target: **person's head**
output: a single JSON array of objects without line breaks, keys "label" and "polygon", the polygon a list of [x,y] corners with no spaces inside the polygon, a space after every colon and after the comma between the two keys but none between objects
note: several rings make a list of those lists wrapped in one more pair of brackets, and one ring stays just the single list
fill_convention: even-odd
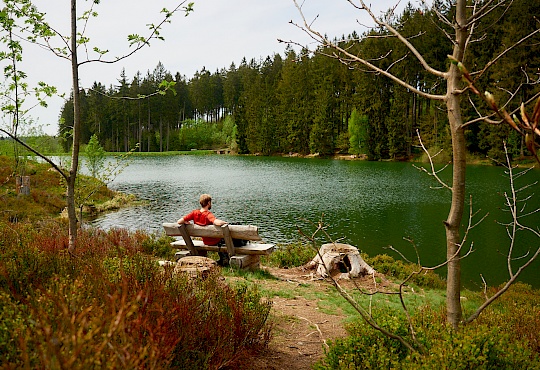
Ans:
[{"label": "person's head", "polygon": [[199,201],[201,206],[202,207],[204,208],[208,206],[210,209],[211,205],[211,201],[212,199],[210,195],[208,194],[202,194],[200,197]]}]

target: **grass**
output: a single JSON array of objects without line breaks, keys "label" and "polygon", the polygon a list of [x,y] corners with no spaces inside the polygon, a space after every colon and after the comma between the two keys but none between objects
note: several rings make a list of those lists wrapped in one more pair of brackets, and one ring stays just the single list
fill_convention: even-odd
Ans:
[{"label": "grass", "polygon": [[[350,336],[331,343],[324,359],[316,365],[316,369],[385,368],[410,369],[453,368],[459,369],[480,368],[508,368],[540,368],[540,339],[537,334],[540,330],[540,292],[524,284],[515,284],[510,292],[484,311],[478,320],[457,330],[447,327],[446,318],[444,280],[430,271],[415,277],[405,288],[404,301],[412,318],[412,324],[416,333],[416,340],[412,337],[401,301],[397,295],[380,294],[375,296],[365,295],[353,287],[347,289],[349,295],[373,317],[378,324],[412,343],[416,350],[411,352],[396,341],[384,336],[361,320],[358,312],[330,285],[324,291],[309,284],[284,284],[277,286],[263,278],[258,282],[253,274],[248,280],[252,284],[258,285],[265,296],[293,299],[300,297],[316,302],[319,311],[333,315],[338,314],[346,317],[344,323]],[[363,258],[379,272],[385,272],[387,278],[398,284],[419,268],[413,264],[403,263],[385,255],[369,257],[364,254]],[[299,266],[307,261],[301,256],[313,255],[313,250],[307,245],[296,244],[281,249],[281,254],[267,256],[266,263],[276,266]],[[483,292],[464,290],[462,304],[465,317],[473,312],[484,302]],[[497,288],[492,288],[487,294],[493,295]]]},{"label": "grass", "polygon": [[[60,217],[66,205],[65,192],[66,187],[64,179],[46,163],[39,163],[31,161],[24,161],[25,174],[30,176],[30,196],[24,196],[16,193],[16,178],[14,170],[15,163],[12,157],[0,156],[0,199],[1,205],[0,220],[9,220],[13,222],[37,221]],[[124,205],[133,203],[135,200],[133,196],[111,191],[105,184],[93,178],[79,174],[76,195],[78,200],[84,204],[83,211],[84,216],[90,216],[99,212],[115,210]]]}]

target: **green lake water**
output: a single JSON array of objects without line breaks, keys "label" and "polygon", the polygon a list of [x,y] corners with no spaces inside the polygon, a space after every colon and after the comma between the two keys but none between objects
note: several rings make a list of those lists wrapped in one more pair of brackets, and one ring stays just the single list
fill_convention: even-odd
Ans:
[{"label": "green lake water", "polygon": [[[397,254],[386,248],[390,245],[399,250],[410,260],[416,261],[416,254],[409,239],[414,241],[423,264],[429,266],[441,263],[445,256],[445,236],[443,224],[449,210],[450,192],[446,189],[433,189],[439,185],[430,177],[416,168],[410,163],[350,161],[324,159],[218,156],[206,156],[136,157],[111,185],[113,189],[135,194],[140,198],[149,201],[144,205],[131,207],[101,216],[92,223],[102,228],[123,227],[162,233],[162,222],[173,222],[198,206],[198,197],[202,192],[213,195],[213,212],[219,218],[232,222],[257,225],[264,241],[274,243],[289,243],[300,239],[299,228],[308,234],[313,230],[309,222],[316,222],[323,217],[331,237],[353,245],[369,255],[385,253],[399,259]],[[510,222],[509,213],[504,211],[504,192],[510,191],[509,182],[502,167],[486,166],[469,166],[467,170],[467,196],[472,195],[474,211],[479,212],[475,220],[488,213],[486,219],[469,233],[466,251],[473,242],[473,251],[463,262],[463,285],[476,289],[482,285],[481,274],[489,285],[497,285],[509,278],[505,254],[509,246],[509,239],[501,223]],[[521,232],[516,249],[516,257],[532,252],[538,247],[540,240]],[[523,275],[521,280],[540,288],[540,261],[536,261]],[[518,187],[540,180],[540,171],[534,170],[518,180]],[[527,200],[526,210],[530,212],[540,207],[540,195]],[[534,213],[522,221],[530,226],[540,225],[540,214]],[[534,185],[524,191],[524,195],[532,195],[539,185]],[[450,167],[441,176],[450,177]],[[468,215],[464,216],[463,224],[468,223]]]}]

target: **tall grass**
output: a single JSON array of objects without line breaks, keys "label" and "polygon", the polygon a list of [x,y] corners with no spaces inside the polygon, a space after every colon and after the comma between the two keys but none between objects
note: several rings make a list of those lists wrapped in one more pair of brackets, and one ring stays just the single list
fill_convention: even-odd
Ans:
[{"label": "tall grass", "polygon": [[192,279],[159,266],[154,257],[143,253],[142,249],[159,251],[162,240],[139,232],[131,233],[124,230],[103,231],[94,229],[81,230],[76,257],[66,253],[67,236],[64,228],[52,221],[38,224],[0,224],[3,231],[0,241],[0,326],[0,368],[56,368],[85,369],[92,368],[217,369],[234,362],[244,353],[265,344],[269,337],[268,316],[271,307],[254,288],[227,286],[218,274],[212,274],[204,279]]}]

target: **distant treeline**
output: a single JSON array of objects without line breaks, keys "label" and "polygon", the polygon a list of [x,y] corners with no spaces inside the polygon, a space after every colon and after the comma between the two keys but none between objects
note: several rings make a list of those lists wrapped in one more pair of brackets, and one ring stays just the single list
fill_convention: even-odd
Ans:
[{"label": "distant treeline", "polygon": [[[139,142],[141,151],[164,151],[231,147],[241,153],[317,153],[329,155],[339,152],[365,154],[371,159],[409,158],[418,147],[417,130],[428,148],[450,149],[446,109],[442,104],[414,94],[389,79],[358,66],[353,68],[323,54],[332,52],[321,47],[313,54],[286,47],[283,58],[279,53],[257,61],[253,59],[212,73],[204,68],[188,80],[180,73],[170,74],[161,63],[143,76],[139,71],[130,81],[123,72],[118,81],[108,87],[99,82],[82,92],[83,142],[87,142],[95,132],[106,151],[127,151]],[[441,80],[427,73],[402,43],[382,30],[376,29],[360,36],[355,33],[341,39],[342,46],[400,77],[423,92],[444,95],[446,87]],[[465,63],[471,72],[482,68],[515,41],[539,26],[532,16],[540,14],[540,3],[536,0],[519,0],[509,8],[494,8],[485,19],[484,37],[471,45]],[[537,93],[540,67],[539,37],[534,37],[507,53],[478,80],[478,87],[489,91],[502,101],[517,91],[514,108]],[[444,31],[445,26],[432,11],[425,11],[409,6],[391,22],[420,52],[431,66],[440,70],[447,70],[452,46]],[[521,138],[504,125],[475,123],[468,126],[467,145],[470,153],[501,157],[504,139],[514,155],[526,154]],[[70,99],[61,110],[60,135],[65,138],[64,146],[69,147],[69,128],[73,122],[73,105]],[[163,81],[174,81],[175,93],[154,94]],[[479,115],[464,98],[465,121],[475,119]],[[448,11],[451,2],[443,1],[438,8],[443,12]],[[485,111],[485,105],[472,93],[470,98]]]}]

